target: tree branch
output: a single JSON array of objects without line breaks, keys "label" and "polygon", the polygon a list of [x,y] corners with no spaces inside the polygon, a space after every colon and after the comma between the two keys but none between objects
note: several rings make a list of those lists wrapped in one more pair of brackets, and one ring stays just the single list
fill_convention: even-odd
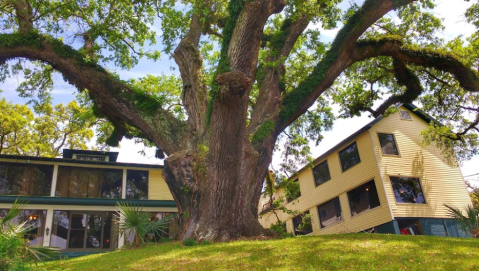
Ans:
[{"label": "tree branch", "polygon": [[449,82],[445,82],[447,81],[440,79],[442,78],[439,78],[430,72],[426,69],[421,70],[427,74],[427,75],[431,77],[435,80],[439,82],[448,87],[452,87],[450,83],[449,85]]},{"label": "tree branch", "polygon": [[183,84],[182,99],[183,104],[188,114],[188,125],[193,133],[198,137],[204,136],[206,128],[205,119],[207,104],[207,91],[206,84],[204,80],[204,74],[203,59],[199,50],[198,49],[198,45],[200,40],[202,27],[201,19],[199,15],[194,12],[190,24],[190,29],[186,36],[184,37],[175,50],[173,56],[179,68]]},{"label": "tree branch", "polygon": [[351,17],[343,28],[339,32],[330,49],[308,77],[307,79],[300,83],[296,89],[289,93],[284,97],[283,104],[280,115],[281,119],[277,124],[277,131],[282,131],[302,114],[315,102],[318,97],[332,85],[335,80],[343,71],[357,60],[354,60],[354,50],[357,39],[374,23],[390,11],[397,8],[414,2],[415,0],[398,1],[394,0],[383,0],[379,1],[373,0],[366,0],[361,8]]},{"label": "tree branch", "polygon": [[[260,67],[259,73],[263,73],[259,87],[259,92],[256,104],[253,108],[251,121],[248,127],[248,133],[253,134],[265,120],[271,118],[271,114],[277,114],[281,105],[281,96],[283,91],[279,85],[281,78],[285,71],[284,66],[284,61],[290,54],[298,38],[299,38],[310,22],[307,16],[304,15],[292,23],[290,19],[286,19],[283,24],[282,33],[278,35],[286,34],[283,40],[279,42],[280,46],[279,48],[270,48],[270,55],[266,58],[265,62],[269,63],[278,62],[277,67]],[[280,52],[275,54],[272,52]]]},{"label": "tree branch", "polygon": [[31,32],[33,29],[33,11],[31,5],[25,0],[14,0],[13,5],[18,23],[19,28],[19,32],[24,34],[25,33]]},{"label": "tree branch", "polygon": [[386,37],[384,38],[358,42],[354,50],[354,55],[352,59],[354,62],[363,60],[369,58],[380,56],[390,56],[405,63],[413,64],[418,66],[435,68],[442,71],[450,73],[456,78],[463,89],[473,92],[479,92],[479,73],[463,64],[453,53],[445,53],[441,51],[430,49],[424,49],[410,48],[402,44],[400,40],[394,37]]},{"label": "tree branch", "polygon": [[393,63],[396,78],[398,84],[405,87],[405,91],[402,93],[393,95],[385,101],[372,113],[375,118],[382,114],[392,105],[399,103],[410,103],[419,97],[419,96],[424,90],[418,77],[406,66],[404,62],[394,58]]},{"label": "tree branch", "polygon": [[160,104],[146,93],[135,90],[125,83],[118,80],[101,67],[96,64],[87,61],[82,54],[58,40],[51,37],[32,33],[26,34],[0,34],[0,62],[20,57],[32,60],[39,60],[48,64],[63,74],[65,80],[77,87],[81,91],[87,89],[90,96],[95,103],[97,112],[106,117],[117,127],[124,128],[126,123],[138,129],[144,133],[145,137],[154,142],[168,153],[172,153],[185,148],[188,141],[189,135],[184,129],[184,125],[172,115],[162,108]]}]

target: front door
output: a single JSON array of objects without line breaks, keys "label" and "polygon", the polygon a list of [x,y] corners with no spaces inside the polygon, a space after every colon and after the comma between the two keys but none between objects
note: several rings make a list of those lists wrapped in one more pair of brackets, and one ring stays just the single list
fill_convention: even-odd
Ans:
[{"label": "front door", "polygon": [[114,243],[111,239],[112,235],[112,217],[113,219],[112,212],[89,212],[67,211],[55,211],[54,216],[54,224],[51,242],[51,246],[57,246],[66,250],[98,250],[111,249],[115,248]]}]

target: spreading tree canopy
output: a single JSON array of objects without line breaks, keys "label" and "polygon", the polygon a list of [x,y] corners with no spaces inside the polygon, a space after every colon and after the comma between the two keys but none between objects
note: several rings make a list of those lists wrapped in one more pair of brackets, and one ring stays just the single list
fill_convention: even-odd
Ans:
[{"label": "spreading tree canopy", "polygon": [[78,104],[75,100],[66,105],[59,104],[53,107],[50,103],[43,103],[36,106],[33,113],[28,106],[9,103],[4,99],[0,99],[0,154],[51,157],[60,157],[62,148],[81,149],[87,149],[87,142],[94,136],[92,126],[99,122],[94,116],[89,108]]},{"label": "spreading tree canopy", "polygon": [[[430,9],[434,8],[434,0],[369,0],[353,2],[337,0],[189,0],[137,1],[115,0],[3,0],[0,4],[1,21],[0,50],[1,75],[3,80],[26,62],[38,68],[19,90],[23,94],[43,98],[45,84],[53,73],[59,73],[80,91],[85,91],[94,103],[95,114],[110,121],[115,128],[106,142],[114,146],[125,136],[146,139],[157,146],[159,156],[166,154],[164,177],[177,203],[181,217],[180,238],[227,240],[241,236],[256,236],[265,232],[257,221],[257,207],[264,179],[271,161],[275,144],[281,136],[289,154],[305,154],[304,146],[309,139],[320,140],[322,131],[331,128],[333,117],[329,103],[333,101],[340,104],[342,116],[347,117],[369,112],[374,117],[387,113],[392,105],[416,101],[439,121],[425,132],[425,142],[436,142],[447,154],[456,149],[463,158],[477,153],[479,113],[478,34],[446,41],[436,35],[444,28]],[[148,76],[135,80],[123,80],[105,67],[131,68],[142,58],[158,59],[161,53],[174,59],[180,76]],[[475,3],[464,13],[468,22],[479,26],[479,3]],[[323,38],[324,30],[338,30],[333,41]],[[157,42],[162,44],[158,47],[150,47]]]}]

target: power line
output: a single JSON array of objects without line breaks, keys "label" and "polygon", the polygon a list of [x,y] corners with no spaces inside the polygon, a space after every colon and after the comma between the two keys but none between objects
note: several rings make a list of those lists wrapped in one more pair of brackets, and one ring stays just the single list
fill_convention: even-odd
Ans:
[{"label": "power line", "polygon": [[475,173],[475,174],[464,176],[464,179],[466,177],[470,177],[474,176],[479,175],[479,173]]}]

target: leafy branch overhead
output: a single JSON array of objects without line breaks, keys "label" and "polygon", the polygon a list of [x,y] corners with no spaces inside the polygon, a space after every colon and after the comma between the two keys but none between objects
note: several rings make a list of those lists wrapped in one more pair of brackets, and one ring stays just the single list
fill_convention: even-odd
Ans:
[{"label": "leafy branch overhead", "polygon": [[[356,116],[366,111],[373,116],[387,114],[396,103],[416,102],[440,124],[431,125],[424,141],[443,147],[447,159],[455,150],[461,159],[477,154],[479,113],[478,33],[445,41],[439,33],[445,28],[434,12],[436,3],[431,0],[366,0],[360,5],[339,0],[327,1],[270,0],[144,1],[69,1],[5,0],[0,4],[1,26],[5,31],[0,36],[0,79],[4,80],[16,75],[27,79],[18,88],[20,94],[37,102],[48,101],[54,82],[51,77],[58,73],[92,101],[94,116],[108,119],[114,127],[104,129],[112,134],[105,140],[115,146],[123,137],[144,139],[158,148],[158,156],[166,155],[164,177],[185,219],[179,236],[230,240],[236,236],[258,235],[262,232],[257,221],[257,204],[276,144],[281,143],[285,150],[283,165],[291,174],[298,165],[292,158],[302,157],[304,163],[310,162],[309,141],[314,140],[318,145],[324,131],[331,129],[334,119],[333,103],[340,107],[342,117]],[[144,60],[164,60],[168,58],[175,62],[173,75],[162,74],[164,61],[151,64],[151,75],[126,80],[111,71],[130,68]],[[467,22],[477,27],[479,2],[475,1],[464,12]],[[337,33],[332,40],[325,37],[325,30]]]}]

